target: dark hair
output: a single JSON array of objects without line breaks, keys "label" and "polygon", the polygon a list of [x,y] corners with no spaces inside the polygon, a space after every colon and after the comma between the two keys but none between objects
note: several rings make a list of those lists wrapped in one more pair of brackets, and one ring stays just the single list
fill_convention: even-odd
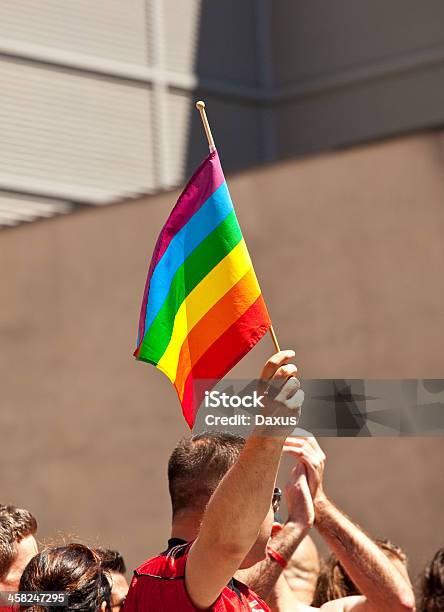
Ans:
[{"label": "dark hair", "polygon": [[[355,595],[362,594],[348,575],[340,562],[333,553],[323,563],[317,580],[314,598],[312,605],[316,607],[320,607],[327,602],[332,600]],[[391,559],[396,559],[406,564],[408,559],[402,549],[388,540],[383,540],[375,540],[375,542],[382,551]]]},{"label": "dark hair", "polygon": [[99,558],[101,566],[105,571],[126,574],[126,567],[124,559],[120,552],[116,550],[97,547],[95,551]]},{"label": "dark hair", "polygon": [[17,543],[27,536],[35,534],[37,530],[37,522],[34,516],[28,510],[15,507],[11,505],[4,505],[0,504],[0,579],[2,579],[8,572],[17,554]]},{"label": "dark hair", "polygon": [[360,595],[359,591],[338,560],[332,553],[322,564],[321,569],[316,584],[314,597],[312,605],[316,607],[320,607],[327,602],[332,600],[354,595]]},{"label": "dark hair", "polygon": [[[41,552],[31,559],[21,577],[19,591],[62,591],[68,593],[68,606],[64,610],[74,610],[80,612],[98,612],[104,600],[110,610],[110,601],[111,587],[104,571],[101,566],[99,557],[93,550],[81,544],[73,543],[66,546],[49,548]],[[20,605],[21,610],[27,609],[36,612],[40,612],[52,610],[52,606]],[[57,612],[58,608],[53,608]]]},{"label": "dark hair", "polygon": [[204,509],[219,482],[238,458],[245,443],[244,438],[227,433],[211,433],[205,432],[189,438],[182,439],[172,452],[168,465],[169,490],[172,504],[173,516],[181,510],[190,508],[200,510]]},{"label": "dark hair", "polygon": [[438,612],[444,610],[444,548],[440,548],[425,569],[422,581],[422,597],[419,612]]}]

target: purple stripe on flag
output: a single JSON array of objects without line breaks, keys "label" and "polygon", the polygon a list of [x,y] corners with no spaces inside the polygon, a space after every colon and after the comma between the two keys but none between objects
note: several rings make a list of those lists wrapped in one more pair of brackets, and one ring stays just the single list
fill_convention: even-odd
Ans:
[{"label": "purple stripe on flag", "polygon": [[142,342],[146,317],[147,300],[152,274],[157,264],[165,252],[172,239],[177,233],[221,185],[225,181],[217,151],[213,151],[204,159],[185,187],[180,196],[158,238],[149,269],[143,297],[139,323],[138,348]]}]

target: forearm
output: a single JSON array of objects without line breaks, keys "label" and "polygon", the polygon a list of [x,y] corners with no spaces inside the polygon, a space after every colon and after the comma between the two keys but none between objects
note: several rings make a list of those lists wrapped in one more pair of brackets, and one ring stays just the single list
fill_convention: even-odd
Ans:
[{"label": "forearm", "polygon": [[217,542],[226,549],[236,552],[241,556],[246,554],[256,539],[259,530],[269,510],[282,450],[284,438],[265,437],[249,437],[238,460],[224,477],[211,499],[206,510],[199,537],[201,541],[207,539],[213,543]]},{"label": "forearm", "polygon": [[[185,585],[191,600],[197,608],[206,609],[214,603],[229,580],[239,568],[258,537],[265,519],[271,508],[273,489],[285,439],[292,428],[274,428],[255,432],[247,441],[238,459],[218,485],[209,502],[197,537],[190,549],[185,570]],[[299,417],[303,396],[299,382],[294,376],[297,370],[296,366],[288,361],[294,357],[294,351],[280,351],[268,360],[261,374],[265,398],[272,383],[279,381],[283,385],[277,396],[268,396],[264,406],[266,414],[284,416],[290,413]],[[264,540],[270,535],[262,533]]]},{"label": "forearm", "polygon": [[329,501],[323,494],[315,503],[316,516],[315,525],[350,577],[370,604],[379,612],[389,612],[408,611],[414,609],[414,596],[411,588],[394,568],[388,558],[368,536]]},{"label": "forearm", "polygon": [[[245,571],[240,579],[246,582],[251,589],[268,602],[272,591],[283,571],[283,567],[275,560],[267,556],[264,560],[258,563],[250,569]],[[270,539],[269,546],[287,562],[289,561],[307,532],[307,526],[290,521],[288,521],[277,534]]]}]

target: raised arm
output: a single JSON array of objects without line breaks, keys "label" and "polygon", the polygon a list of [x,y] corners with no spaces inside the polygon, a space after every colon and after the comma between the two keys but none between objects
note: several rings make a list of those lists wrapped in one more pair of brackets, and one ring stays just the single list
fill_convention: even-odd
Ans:
[{"label": "raised arm", "polygon": [[[195,606],[204,609],[210,607],[216,600],[225,586],[240,566],[257,539],[263,523],[271,509],[271,501],[283,445],[286,437],[293,427],[283,427],[267,433],[256,431],[247,441],[239,459],[220,482],[207,507],[198,537],[192,545],[186,565],[185,580],[188,593]],[[271,410],[278,416],[299,415],[303,396],[299,388],[299,382],[294,378],[297,368],[288,362],[294,357],[294,351],[283,351],[273,356],[266,364],[261,377],[264,381],[273,382],[281,381],[282,389],[272,403]]]},{"label": "raised arm", "polygon": [[284,450],[301,459],[307,470],[307,475],[315,510],[315,526],[338,559],[351,579],[359,589],[364,597],[351,597],[324,605],[321,609],[349,612],[412,612],[415,608],[414,596],[411,588],[385,555],[365,532],[355,524],[346,516],[328,499],[323,490],[322,481],[325,456],[314,437],[293,439],[291,446],[285,446]]},{"label": "raised arm", "polygon": [[242,572],[240,578],[263,599],[269,602],[270,595],[283,571],[285,566],[289,561],[314,521],[314,509],[307,481],[305,468],[300,462],[293,469],[285,488],[288,510],[288,518],[286,522],[272,537],[267,548],[269,554],[265,559],[249,569]]}]

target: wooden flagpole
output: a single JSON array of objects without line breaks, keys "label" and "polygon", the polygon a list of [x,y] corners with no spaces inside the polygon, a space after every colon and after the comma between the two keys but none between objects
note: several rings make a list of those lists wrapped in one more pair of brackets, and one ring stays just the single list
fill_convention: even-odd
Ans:
[{"label": "wooden flagpole", "polygon": [[210,153],[216,150],[214,141],[209,123],[207,117],[205,109],[205,101],[196,101],[196,107],[199,111],[204,128],[207,137]]},{"label": "wooden flagpole", "polygon": [[[210,126],[208,120],[206,113],[204,101],[196,101],[196,107],[200,114],[207,138],[210,152],[216,151],[216,149]],[[281,350],[274,330],[273,325],[271,325],[269,330],[276,352],[278,352]]]}]

